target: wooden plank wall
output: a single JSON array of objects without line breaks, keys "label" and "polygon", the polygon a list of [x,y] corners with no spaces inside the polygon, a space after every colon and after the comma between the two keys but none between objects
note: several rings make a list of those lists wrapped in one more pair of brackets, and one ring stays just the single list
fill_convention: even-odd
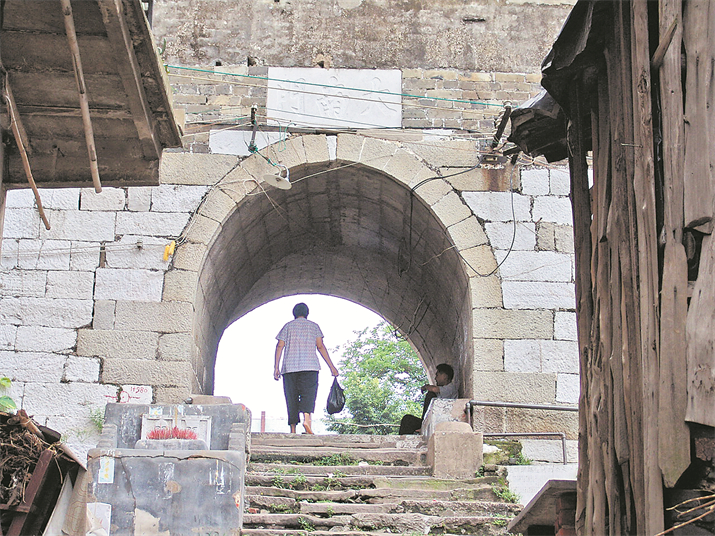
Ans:
[{"label": "wooden plank wall", "polygon": [[[694,0],[659,0],[657,11],[659,30],[655,42],[662,41],[666,54],[661,64],[651,68],[648,18],[655,15],[646,0],[612,2],[612,23],[605,38],[603,65],[583,72],[571,89],[571,117],[568,131],[577,268],[576,285],[579,345],[581,353],[580,447],[577,517],[577,532],[586,535],[656,534],[664,530],[663,492],[674,485],[690,463],[690,439],[687,419],[715,427],[715,240],[708,234],[703,241],[702,258],[692,303],[688,312],[688,260],[683,243],[684,227],[696,225],[707,233],[711,232],[715,202],[715,112],[713,74],[715,62],[715,2]],[[654,160],[653,91],[661,106],[662,165]],[[589,193],[582,127],[590,120],[594,173],[593,188]],[[688,66],[684,101],[681,85],[681,39],[685,44]],[[673,35],[671,45],[666,47],[668,34]]]}]

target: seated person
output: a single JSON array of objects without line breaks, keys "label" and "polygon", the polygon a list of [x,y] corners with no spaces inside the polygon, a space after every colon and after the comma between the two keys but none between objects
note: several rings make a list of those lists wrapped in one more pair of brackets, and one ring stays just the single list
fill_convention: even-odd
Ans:
[{"label": "seated person", "polygon": [[400,425],[399,434],[402,435],[420,433],[423,420],[433,398],[456,399],[458,394],[456,384],[452,383],[454,376],[454,369],[449,365],[444,363],[437,366],[435,377],[435,385],[426,384],[421,387],[421,392],[427,392],[424,400],[422,416],[421,418],[411,415],[405,415],[402,419]]}]

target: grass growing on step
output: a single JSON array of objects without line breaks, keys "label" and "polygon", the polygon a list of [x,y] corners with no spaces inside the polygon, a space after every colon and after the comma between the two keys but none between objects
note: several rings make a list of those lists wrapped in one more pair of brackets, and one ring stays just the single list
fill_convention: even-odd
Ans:
[{"label": "grass growing on step", "polygon": [[505,527],[513,518],[513,516],[509,516],[501,514],[502,513],[498,513],[493,516],[491,523],[495,526],[501,527]]},{"label": "grass growing on step", "polygon": [[520,496],[511,490],[509,488],[507,483],[503,477],[500,477],[496,483],[492,485],[492,489],[495,495],[500,499],[505,502],[512,503],[519,503],[520,499]]},{"label": "grass growing on step", "polygon": [[334,454],[329,456],[325,456],[314,461],[312,465],[320,466],[324,466],[357,465],[358,461],[348,454],[344,453],[340,453],[338,454]]},{"label": "grass growing on step", "polygon": [[293,479],[286,481],[283,477],[284,473],[276,474],[271,480],[271,485],[277,488],[284,489],[303,490],[307,488],[307,478],[304,474],[298,473]]},{"label": "grass growing on step", "polygon": [[292,514],[299,513],[300,510],[299,507],[292,507],[288,505],[282,504],[278,504],[270,507],[269,510],[273,513],[279,513]]},{"label": "grass growing on step", "polygon": [[300,528],[301,529],[310,532],[312,532],[316,530],[315,525],[307,519],[303,517],[299,517],[297,521]]},{"label": "grass growing on step", "polygon": [[532,460],[525,456],[520,452],[515,456],[517,465],[530,465],[532,464]]}]

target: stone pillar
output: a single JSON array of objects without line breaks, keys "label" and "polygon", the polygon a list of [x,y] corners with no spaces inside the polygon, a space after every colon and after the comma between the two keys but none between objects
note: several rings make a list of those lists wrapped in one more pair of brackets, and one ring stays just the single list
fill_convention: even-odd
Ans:
[{"label": "stone pillar", "polygon": [[427,462],[432,468],[432,473],[435,478],[448,478],[463,479],[474,478],[476,472],[483,463],[483,439],[481,433],[473,432],[468,423],[458,422],[441,422],[436,425],[434,433],[429,437],[428,444]]}]

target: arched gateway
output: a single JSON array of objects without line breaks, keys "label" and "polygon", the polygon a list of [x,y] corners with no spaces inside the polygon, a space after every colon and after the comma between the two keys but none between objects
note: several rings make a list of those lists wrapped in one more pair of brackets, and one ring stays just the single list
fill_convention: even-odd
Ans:
[{"label": "arched gateway", "polygon": [[[30,191],[8,191],[0,278],[0,341],[3,370],[13,381],[12,396],[41,423],[67,432],[71,444],[84,443],[92,409],[111,401],[178,403],[193,393],[211,394],[217,346],[224,329],[243,314],[279,296],[315,292],[348,298],[380,313],[408,337],[431,373],[438,362],[450,362],[457,371],[460,397],[502,402],[576,404],[579,394],[578,357],[575,329],[572,234],[567,173],[554,170],[473,168],[479,159],[473,141],[442,139],[416,140],[413,132],[400,141],[379,139],[368,134],[298,135],[243,159],[233,155],[165,152],[158,187],[105,188],[101,195],[82,188],[44,192],[51,231],[42,230]],[[480,413],[478,425],[491,431],[564,431],[575,438],[576,414],[496,409]],[[277,171],[265,158],[290,169],[291,190],[280,190],[264,184],[263,175]],[[174,241],[175,253],[163,260],[164,247]]]},{"label": "arched gateway", "polygon": [[[460,391],[471,396],[474,366],[473,307],[502,307],[498,276],[479,277],[465,262],[486,275],[497,265],[481,224],[450,184],[414,154],[392,142],[354,135],[322,136],[297,136],[264,152],[268,158],[290,168],[291,190],[274,189],[262,181],[262,176],[275,171],[260,155],[254,155],[217,180],[188,224],[182,244],[177,247],[173,267],[166,274],[164,300],[174,296],[174,288],[185,288],[187,299],[193,293],[193,368],[197,384],[192,389],[212,393],[214,365],[218,342],[226,326],[257,306],[287,294],[318,292],[353,300],[381,314],[410,339],[430,371],[440,362],[450,362],[459,373]],[[479,321],[488,332],[498,328],[492,315]]]}]

